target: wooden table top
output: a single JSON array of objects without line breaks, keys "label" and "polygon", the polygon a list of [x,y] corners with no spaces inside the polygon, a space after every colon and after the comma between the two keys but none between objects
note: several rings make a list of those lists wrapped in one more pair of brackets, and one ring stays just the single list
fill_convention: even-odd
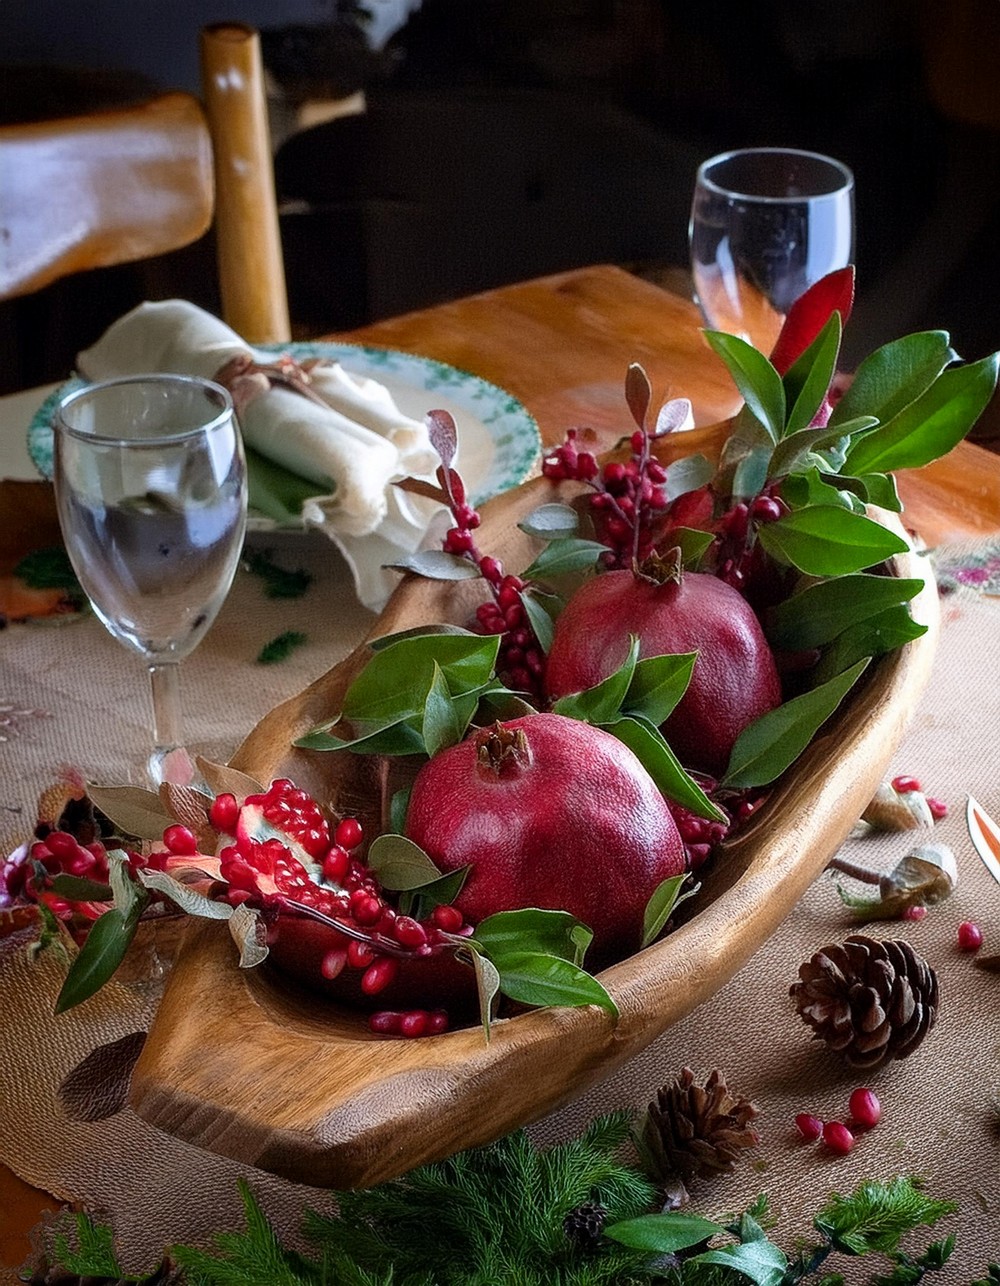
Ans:
[{"label": "wooden table top", "polygon": [[[376,323],[332,338],[400,349],[445,361],[496,383],[520,399],[537,420],[546,446],[560,442],[569,427],[585,424],[597,430],[608,447],[632,426],[624,400],[624,379],[629,362],[638,361],[647,371],[656,399],[686,395],[692,402],[696,426],[705,430],[733,414],[740,402],[726,371],[699,334],[700,316],[693,304],[615,267],[600,265],[506,287]],[[905,520],[929,546],[1000,531],[1000,458],[974,445],[962,443],[943,461],[899,476]],[[28,1187],[0,1165],[0,1268],[18,1266],[29,1252],[27,1232],[54,1203],[51,1197]]]}]

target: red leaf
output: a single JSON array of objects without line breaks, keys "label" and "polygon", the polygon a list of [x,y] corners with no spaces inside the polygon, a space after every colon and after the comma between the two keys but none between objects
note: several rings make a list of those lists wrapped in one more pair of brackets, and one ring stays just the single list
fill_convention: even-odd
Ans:
[{"label": "red leaf", "polygon": [[790,308],[769,359],[779,374],[784,375],[816,338],[834,311],[840,312],[842,325],[846,326],[853,305],[855,272],[853,264],[828,274],[812,285]]}]

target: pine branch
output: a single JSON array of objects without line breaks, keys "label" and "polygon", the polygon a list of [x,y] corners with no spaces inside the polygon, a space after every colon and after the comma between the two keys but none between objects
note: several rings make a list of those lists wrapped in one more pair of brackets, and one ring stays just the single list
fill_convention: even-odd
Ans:
[{"label": "pine branch", "polygon": [[835,1194],[828,1205],[814,1220],[814,1225],[836,1250],[852,1255],[861,1255],[874,1251],[889,1253],[896,1252],[901,1235],[918,1226],[929,1226],[957,1208],[953,1202],[942,1202],[926,1197],[921,1190],[919,1182],[905,1177],[899,1177],[888,1183],[867,1182],[861,1185],[848,1198]]}]

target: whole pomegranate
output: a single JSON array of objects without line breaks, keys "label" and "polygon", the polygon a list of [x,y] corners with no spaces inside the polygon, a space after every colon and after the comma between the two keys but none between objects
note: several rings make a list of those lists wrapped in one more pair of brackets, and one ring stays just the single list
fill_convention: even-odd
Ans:
[{"label": "whole pomegranate", "polygon": [[634,753],[607,732],[557,714],[537,714],[494,725],[435,755],[418,773],[410,797],[405,834],[424,849],[444,872],[470,865],[470,873],[454,904],[473,925],[492,913],[527,907],[566,910],[587,924],[595,934],[586,967],[601,967],[640,948],[645,905],[660,882],[685,870],[683,843],[663,796]]},{"label": "whole pomegranate", "polygon": [[544,674],[550,700],[597,685],[622,665],[628,655],[630,634],[640,637],[640,658],[698,651],[689,688],[661,730],[684,765],[720,777],[725,771],[733,745],[746,726],[781,702],[781,686],[774,658],[752,608],[737,591],[714,576],[681,571],[674,565],[653,559],[639,570],[610,571],[591,578],[573,595],[557,620]]}]

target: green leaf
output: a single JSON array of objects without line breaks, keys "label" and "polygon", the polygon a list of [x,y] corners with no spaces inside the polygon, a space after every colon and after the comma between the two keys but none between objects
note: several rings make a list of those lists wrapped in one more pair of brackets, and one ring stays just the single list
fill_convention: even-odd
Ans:
[{"label": "green leaf", "polygon": [[397,790],[392,794],[389,811],[390,819],[390,826],[392,833],[402,835],[405,829],[405,823],[412,787],[408,786]]},{"label": "green leaf", "polygon": [[516,525],[528,535],[547,540],[577,536],[580,524],[579,515],[572,506],[558,503],[548,503],[539,507]]},{"label": "green leaf", "polygon": [[446,634],[462,636],[470,638],[480,638],[481,636],[459,626],[445,623],[434,623],[414,627],[379,637],[368,642],[369,649],[373,652],[382,651],[396,643],[415,638]]},{"label": "green leaf", "polygon": [[714,536],[712,532],[688,527],[681,527],[670,530],[670,543],[680,549],[682,567],[692,569],[696,568],[705,552],[712,543]]},{"label": "green leaf", "polygon": [[575,1007],[594,1004],[618,1017],[617,1005],[600,982],[570,961],[558,956],[536,952],[506,953],[494,963],[499,971],[501,990],[509,997],[521,1003],[539,1007],[558,1006]]},{"label": "green leaf", "polygon": [[106,902],[112,899],[112,890],[109,884],[81,877],[64,874],[58,874],[51,880],[51,890],[60,897],[72,902]]},{"label": "green leaf", "polygon": [[492,678],[500,643],[499,636],[423,634],[398,641],[376,652],[345,694],[342,716],[368,730],[386,726],[394,721],[422,713],[424,700],[435,664],[441,667],[452,695],[470,692],[483,686]]},{"label": "green leaf", "polygon": [[635,666],[622,707],[622,713],[644,719],[657,727],[665,722],[687,690],[698,654],[694,652],[683,654],[666,654],[639,660]]},{"label": "green leaf", "polygon": [[800,509],[812,506],[832,506],[844,508],[857,512],[857,497],[845,488],[841,489],[836,485],[840,480],[837,475],[822,476],[817,468],[813,467],[801,472],[791,474],[782,481],[780,489],[781,498],[793,509]]},{"label": "green leaf", "polygon": [[904,539],[867,517],[834,506],[820,505],[797,510],[759,528],[758,539],[766,551],[782,563],[789,563],[810,576],[841,576],[862,570],[908,550],[909,546]]},{"label": "green leaf", "polygon": [[414,842],[402,835],[385,833],[376,837],[369,848],[367,860],[370,867],[384,887],[392,891],[414,890],[435,882],[442,874],[427,853]]},{"label": "green leaf", "polygon": [[140,868],[137,876],[144,887],[159,893],[170,899],[187,914],[208,919],[227,920],[233,915],[233,907],[228,903],[212,899],[162,871]]},{"label": "green leaf", "polygon": [[824,722],[834,712],[869,663],[862,659],[849,669],[808,692],[794,698],[762,716],[745,729],[735,743],[722,785],[730,789],[768,785],[784,772],[810,742]]},{"label": "green leaf", "polygon": [[841,633],[824,653],[813,672],[814,681],[819,684],[840,673],[862,658],[878,656],[896,649],[926,633],[927,626],[914,621],[906,605],[899,603],[876,616],[848,628]]},{"label": "green leaf", "polygon": [[733,474],[732,493],[734,499],[747,499],[760,493],[770,475],[773,455],[772,447],[768,446],[750,450],[738,463]]},{"label": "green leaf", "polygon": [[822,450],[835,446],[854,435],[868,430],[879,423],[873,416],[859,417],[844,426],[831,427],[802,428],[786,437],[774,450],[770,463],[769,476],[775,478],[801,471],[803,464],[810,468],[815,462],[809,458]]},{"label": "green leaf", "polygon": [[412,915],[419,919],[425,918],[436,906],[451,904],[457,898],[471,871],[472,867],[468,865],[442,875],[419,886],[402,892],[399,899],[400,907],[404,914]]},{"label": "green leaf", "polygon": [[291,630],[283,632],[264,644],[258,653],[256,659],[257,664],[266,665],[276,664],[286,659],[294,650],[307,642],[307,636],[304,632]]},{"label": "green leaf", "polygon": [[783,378],[786,402],[790,408],[783,436],[788,436],[807,427],[816,415],[828,391],[835,372],[840,348],[842,329],[840,313],[835,311],[829,318],[820,333],[793,364]]},{"label": "green leaf", "polygon": [[55,1013],[62,1013],[90,998],[112,977],[122,962],[137,929],[145,899],[137,899],[128,914],[124,914],[116,907],[107,911],[94,922],[84,943],[69,969],[55,1004]]},{"label": "green leaf", "polygon": [[712,803],[702,789],[685,771],[657,727],[640,717],[631,716],[621,718],[601,726],[630,748],[653,779],[661,793],[700,816],[715,821],[727,821],[726,815]]},{"label": "green leaf", "polygon": [[818,582],[777,604],[767,615],[767,635],[772,646],[789,651],[820,647],[854,624],[875,617],[893,605],[907,602],[922,590],[925,581],[916,578],[908,579],[859,573]]},{"label": "green leaf", "polygon": [[465,726],[460,726],[457,710],[440,666],[435,661],[432,677],[425,700],[423,710],[422,733],[426,753],[432,757],[442,749],[458,743],[464,734]]},{"label": "green leaf", "polygon": [[788,1266],[787,1258],[781,1250],[768,1240],[753,1240],[711,1250],[695,1256],[691,1262],[718,1266],[732,1269],[746,1276],[757,1286],[780,1286],[785,1276]]},{"label": "green leaf", "polygon": [[423,733],[414,726],[415,716],[404,719],[400,719],[354,737],[341,738],[323,729],[317,729],[295,740],[293,744],[298,747],[321,751],[336,751],[349,750],[358,754],[403,755],[424,753]]},{"label": "green leaf", "polygon": [[948,332],[929,331],[898,338],[875,351],[862,361],[850,385],[833,409],[830,421],[831,427],[842,424],[860,415],[873,415],[884,424],[891,420],[906,406],[918,398],[958,356],[950,346]]},{"label": "green leaf", "polygon": [[481,574],[476,563],[459,555],[452,554],[442,550],[429,549],[418,551],[396,562],[384,564],[387,569],[415,573],[425,578],[443,581],[458,581],[478,578]]},{"label": "green leaf", "polygon": [[658,886],[648,901],[644,911],[643,935],[641,946],[645,948],[657,939],[678,905],[686,899],[695,895],[700,890],[700,884],[694,884],[682,893],[681,888],[689,878],[688,874],[682,874],[664,879]]},{"label": "green leaf", "polygon": [[857,492],[864,501],[891,512],[901,512],[902,508],[895,479],[892,474],[876,473],[868,473],[856,478],[842,475],[839,480],[842,486]]},{"label": "green leaf", "polygon": [[522,579],[544,581],[550,578],[577,573],[594,569],[600,555],[607,552],[607,546],[599,542],[578,538],[556,538],[549,543],[522,574]]},{"label": "green leaf", "polygon": [[699,1216],[672,1212],[650,1214],[609,1224],[604,1228],[604,1235],[624,1246],[654,1254],[669,1254],[695,1246],[727,1230],[721,1225]]},{"label": "green leaf", "polygon": [[500,991],[500,975],[493,963],[472,945],[468,945],[455,957],[463,959],[473,967],[476,980],[480,1014],[480,1020],[487,1043],[490,1038],[491,1022],[497,996]]},{"label": "green leaf", "polygon": [[777,442],[784,433],[786,409],[785,393],[780,375],[763,354],[740,337],[706,329],[704,335],[710,346],[726,365],[748,408],[766,429],[772,442]]},{"label": "green leaf", "polygon": [[175,820],[156,793],[143,788],[130,786],[108,787],[88,785],[88,793],[95,806],[111,820],[121,835],[153,840],[161,840],[164,829]]},{"label": "green leaf", "polygon": [[708,458],[699,453],[680,459],[670,464],[667,469],[667,479],[665,485],[667,499],[671,501],[682,495],[699,489],[712,480],[716,468]]},{"label": "green leaf", "polygon": [[545,594],[533,588],[521,591],[520,598],[532,630],[543,652],[547,654],[551,646],[554,629],[554,623],[563,605],[562,599],[555,595]]},{"label": "green leaf", "polygon": [[302,507],[305,500],[323,494],[326,488],[306,479],[248,447],[245,447],[248,488],[248,508],[283,525],[295,525],[301,518]]},{"label": "green leaf", "polygon": [[552,706],[552,712],[563,716],[598,725],[608,722],[617,716],[630,685],[636,668],[640,642],[637,636],[631,635],[628,655],[620,667],[604,680],[590,688],[558,699]]},{"label": "green leaf", "polygon": [[854,475],[919,467],[946,454],[965,436],[991,399],[996,386],[1000,355],[996,353],[977,362],[944,371],[926,391],[892,418],[854,444],[848,454],[845,468]]},{"label": "green leaf", "polygon": [[312,582],[313,576],[303,568],[292,570],[283,567],[274,561],[269,550],[250,549],[244,550],[243,563],[252,574],[262,580],[265,597],[275,599],[296,599],[304,596]]},{"label": "green leaf", "polygon": [[592,931],[574,916],[564,911],[535,908],[526,908],[496,913],[487,917],[476,926],[474,942],[499,965],[502,959],[509,955],[527,952],[554,955],[580,965],[593,937]]}]

